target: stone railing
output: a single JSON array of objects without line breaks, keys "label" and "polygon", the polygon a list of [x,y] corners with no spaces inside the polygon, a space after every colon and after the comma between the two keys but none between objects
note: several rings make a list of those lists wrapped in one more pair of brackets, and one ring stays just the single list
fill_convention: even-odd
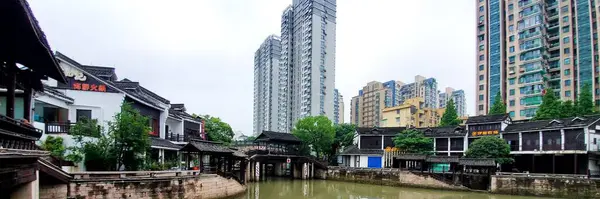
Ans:
[{"label": "stone railing", "polygon": [[[75,172],[71,173],[74,181],[87,181],[110,180],[144,180],[162,178],[168,178],[191,177],[196,177],[200,175],[200,171],[196,170],[187,170],[183,171],[109,171],[87,172]],[[211,174],[201,174],[204,176],[213,175]]]},{"label": "stone railing", "polygon": [[556,174],[536,173],[522,173],[502,172],[496,172],[496,176],[501,177],[505,176],[508,177],[515,177],[520,178],[518,177],[535,178],[564,178],[569,179],[567,178],[576,179],[585,179],[589,177],[587,175],[569,174]]}]

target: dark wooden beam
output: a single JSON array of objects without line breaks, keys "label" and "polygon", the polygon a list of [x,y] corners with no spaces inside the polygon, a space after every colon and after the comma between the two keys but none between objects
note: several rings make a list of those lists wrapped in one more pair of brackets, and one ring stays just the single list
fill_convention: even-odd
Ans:
[{"label": "dark wooden beam", "polygon": [[31,116],[32,109],[31,105],[32,99],[32,89],[29,87],[25,87],[27,88],[24,88],[24,110],[24,118],[32,124],[33,124]]}]

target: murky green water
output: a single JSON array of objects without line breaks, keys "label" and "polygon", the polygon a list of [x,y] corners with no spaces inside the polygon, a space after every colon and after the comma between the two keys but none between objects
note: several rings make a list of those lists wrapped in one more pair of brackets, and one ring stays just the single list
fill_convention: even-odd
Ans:
[{"label": "murky green water", "polygon": [[305,181],[299,180],[276,179],[264,182],[248,184],[248,189],[245,195],[235,198],[238,199],[302,199],[306,198],[315,199],[532,199],[536,197],[511,196],[503,195],[496,195],[480,193],[447,191],[423,189],[405,188],[384,186],[360,184],[344,182],[320,180]]}]

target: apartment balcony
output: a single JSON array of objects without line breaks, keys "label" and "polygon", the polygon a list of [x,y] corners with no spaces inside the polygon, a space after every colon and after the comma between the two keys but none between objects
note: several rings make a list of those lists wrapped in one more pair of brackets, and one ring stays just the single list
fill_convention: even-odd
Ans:
[{"label": "apartment balcony", "polygon": [[556,10],[555,12],[551,12],[547,13],[547,21],[554,20],[554,19],[558,19],[559,15],[559,14]]},{"label": "apartment balcony", "polygon": [[548,24],[548,27],[547,25],[548,30],[552,29],[557,28],[559,27],[559,23],[557,22],[553,23]]}]

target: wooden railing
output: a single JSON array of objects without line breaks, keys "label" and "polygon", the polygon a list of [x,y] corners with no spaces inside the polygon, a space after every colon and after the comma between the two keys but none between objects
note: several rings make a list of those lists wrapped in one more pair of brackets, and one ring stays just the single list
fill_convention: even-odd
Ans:
[{"label": "wooden railing", "polygon": [[210,175],[208,174],[200,174],[200,171],[196,170],[187,170],[183,171],[110,171],[88,172],[75,172],[71,173],[74,180],[84,181],[97,180],[139,180],[159,178],[166,178],[189,177],[203,175]]},{"label": "wooden railing", "polygon": [[45,124],[45,133],[48,134],[58,134],[63,133],[68,134],[71,126],[75,124],[68,122],[49,122]]}]

